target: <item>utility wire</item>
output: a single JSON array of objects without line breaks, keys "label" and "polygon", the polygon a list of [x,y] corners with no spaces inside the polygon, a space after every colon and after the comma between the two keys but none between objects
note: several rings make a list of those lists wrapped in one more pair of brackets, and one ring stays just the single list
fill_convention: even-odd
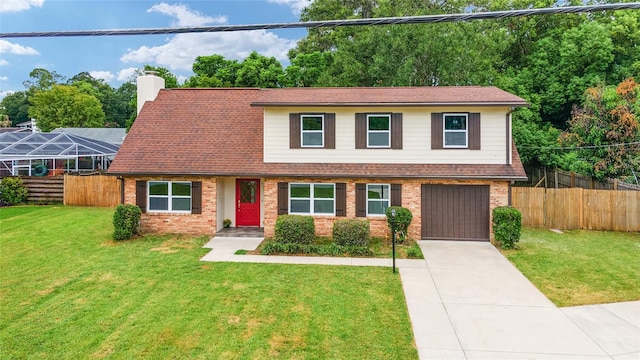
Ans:
[{"label": "utility wire", "polygon": [[280,29],[332,27],[341,26],[387,25],[398,24],[418,24],[465,21],[488,19],[500,19],[536,15],[607,11],[611,10],[640,9],[640,2],[631,3],[603,4],[598,5],[576,6],[499,11],[471,13],[391,17],[358,19],[316,21],[285,23],[235,25],[223,25],[200,27],[163,28],[131,29],[94,30],[35,32],[0,33],[0,38],[64,37],[97,36],[153,35],[165,34],[200,33],[225,32]]},{"label": "utility wire", "polygon": [[638,142],[620,143],[616,144],[594,145],[590,145],[570,147],[549,147],[539,146],[533,147],[521,146],[523,147],[518,146],[518,149],[527,149],[550,150],[567,150],[590,149],[608,148],[617,147],[621,147],[635,145],[640,145],[640,141]]}]

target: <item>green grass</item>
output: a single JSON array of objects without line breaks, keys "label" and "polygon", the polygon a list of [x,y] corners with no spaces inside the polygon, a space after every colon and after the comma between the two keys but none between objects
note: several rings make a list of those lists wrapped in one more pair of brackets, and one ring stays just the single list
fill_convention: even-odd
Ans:
[{"label": "green grass", "polygon": [[524,229],[517,250],[502,250],[508,259],[550,299],[558,306],[567,306],[640,300],[640,233],[630,233],[575,230],[559,234],[543,229]]},{"label": "green grass", "polygon": [[385,268],[225,263],[204,263],[197,260],[209,250],[200,248],[207,239],[175,236],[149,236],[131,241],[117,243],[111,240],[113,209],[47,206],[0,208],[0,352],[2,359],[142,358],[161,359],[173,358],[220,359],[418,359],[399,277]]}]

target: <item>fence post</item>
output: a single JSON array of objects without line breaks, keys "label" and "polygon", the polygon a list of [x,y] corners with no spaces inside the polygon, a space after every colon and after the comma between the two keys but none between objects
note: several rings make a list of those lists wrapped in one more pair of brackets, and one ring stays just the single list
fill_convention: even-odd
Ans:
[{"label": "fence post", "polygon": [[558,183],[558,172],[557,167],[554,171],[554,175],[555,187],[557,189],[559,188]]},{"label": "fence post", "polygon": [[618,190],[618,180],[617,178],[613,180],[613,190]]},{"label": "fence post", "polygon": [[575,186],[575,172],[571,172],[571,188],[574,188]]}]

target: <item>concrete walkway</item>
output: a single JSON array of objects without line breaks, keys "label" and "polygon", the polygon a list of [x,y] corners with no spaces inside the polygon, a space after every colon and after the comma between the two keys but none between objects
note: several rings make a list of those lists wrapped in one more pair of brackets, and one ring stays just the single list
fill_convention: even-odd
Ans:
[{"label": "concrete walkway", "polygon": [[[633,302],[563,308],[556,307],[489,243],[437,241],[419,241],[426,260],[397,260],[417,348],[421,359],[610,359],[621,360],[640,359],[640,301]],[[207,261],[373,266],[391,266],[391,259],[384,259],[240,255],[233,255],[239,249],[254,250],[263,238],[214,238],[205,246],[213,249],[200,260]]]}]

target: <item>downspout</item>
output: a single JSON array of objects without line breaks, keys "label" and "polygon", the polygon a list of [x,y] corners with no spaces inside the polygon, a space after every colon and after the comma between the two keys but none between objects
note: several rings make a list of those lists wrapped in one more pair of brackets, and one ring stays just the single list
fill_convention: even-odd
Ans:
[{"label": "downspout", "polygon": [[125,188],[124,178],[120,176],[118,176],[117,179],[120,180],[120,204],[124,204],[125,202],[125,197],[124,186]]},{"label": "downspout", "polygon": [[[506,165],[510,165],[512,157],[512,144],[511,115],[516,108],[512,106],[506,114],[506,144],[507,142],[506,151]],[[516,181],[511,181],[508,187],[508,201],[507,205],[510,206],[512,205],[512,187]]]}]

